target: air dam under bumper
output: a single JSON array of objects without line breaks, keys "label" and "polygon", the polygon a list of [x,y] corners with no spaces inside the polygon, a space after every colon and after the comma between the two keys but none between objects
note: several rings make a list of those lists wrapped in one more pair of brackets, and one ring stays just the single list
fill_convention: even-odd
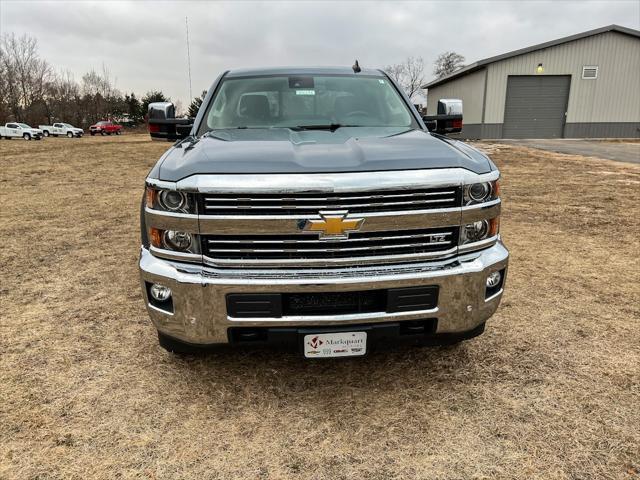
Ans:
[{"label": "air dam under bumper", "polygon": [[[503,292],[509,253],[499,240],[495,245],[483,251],[461,256],[452,262],[437,264],[411,264],[357,269],[336,271],[326,270],[296,272],[283,270],[262,271],[242,270],[221,270],[169,261],[155,257],[142,247],[139,265],[144,296],[149,314],[156,328],[166,335],[185,342],[203,345],[229,343],[228,329],[238,327],[293,327],[306,328],[371,324],[429,319],[437,319],[436,333],[459,333],[471,331],[486,321],[497,309]],[[339,292],[405,288],[419,286],[439,286],[438,307],[427,310],[413,311],[298,316],[285,316],[277,318],[233,318],[227,314],[226,294],[286,293],[293,292]],[[150,305],[147,284],[158,283],[171,288],[173,300],[173,314]],[[498,291],[486,297],[486,276],[495,271],[504,271],[502,283]]]}]

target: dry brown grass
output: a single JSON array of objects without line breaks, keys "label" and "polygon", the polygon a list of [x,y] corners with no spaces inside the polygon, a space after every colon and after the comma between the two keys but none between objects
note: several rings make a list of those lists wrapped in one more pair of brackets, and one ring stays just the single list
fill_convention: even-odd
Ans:
[{"label": "dry brown grass", "polygon": [[138,208],[144,175],[167,146],[133,135],[116,138],[50,139],[40,142],[0,141],[1,258],[0,319],[0,479],[175,478],[433,479],[508,478],[565,479],[627,479],[640,477],[640,365],[639,218],[640,166],[485,143],[503,172],[503,235],[513,254],[504,302],[483,336],[453,348],[403,349],[377,353],[358,361],[308,362],[293,354],[274,355],[264,350],[219,352],[203,357],[176,357],[160,349],[142,303],[137,274]]}]

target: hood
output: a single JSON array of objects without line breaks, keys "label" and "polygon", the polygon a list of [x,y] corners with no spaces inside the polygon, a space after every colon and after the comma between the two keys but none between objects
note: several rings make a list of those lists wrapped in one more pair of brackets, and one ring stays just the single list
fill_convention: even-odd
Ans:
[{"label": "hood", "polygon": [[320,130],[298,131],[283,128],[273,129],[243,129],[214,131],[193,144],[185,143],[170,149],[164,156],[159,165],[159,180],[176,181],[195,174],[319,173],[381,171],[461,167],[479,174],[491,171],[491,163],[485,155],[461,142],[434,135],[422,130],[411,130],[392,128],[361,128],[341,128],[333,132]]}]

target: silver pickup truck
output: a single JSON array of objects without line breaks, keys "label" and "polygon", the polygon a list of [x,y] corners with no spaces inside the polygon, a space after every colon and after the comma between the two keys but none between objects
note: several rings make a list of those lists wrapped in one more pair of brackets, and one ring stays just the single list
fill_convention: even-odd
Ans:
[{"label": "silver pickup truck", "polygon": [[144,300],[163,347],[174,352],[193,352],[218,344],[271,344],[297,349],[306,358],[361,356],[374,349],[401,342],[423,345],[455,343],[481,334],[502,298],[509,255],[499,236],[500,210],[499,171],[488,157],[471,146],[443,135],[461,131],[463,106],[459,100],[440,100],[438,115],[421,118],[397,84],[382,71],[361,69],[356,65],[350,68],[284,68],[226,71],[213,83],[195,119],[176,119],[171,103],[152,104],[149,109],[149,130],[154,139],[177,140],[150,171],[141,208],[141,253],[139,263]]}]

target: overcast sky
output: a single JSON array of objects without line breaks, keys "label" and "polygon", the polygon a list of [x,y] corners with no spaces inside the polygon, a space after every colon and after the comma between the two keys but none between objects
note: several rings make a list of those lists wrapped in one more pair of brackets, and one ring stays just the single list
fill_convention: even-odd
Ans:
[{"label": "overcast sky", "polygon": [[58,69],[71,71],[77,79],[91,69],[101,70],[103,64],[109,69],[118,89],[142,94],[150,89],[158,89],[187,106],[189,97],[185,19],[188,15],[191,49],[191,70],[194,96],[208,87],[219,73],[229,68],[282,65],[352,65],[355,58],[365,67],[379,67],[398,62],[409,56],[422,56],[427,64],[427,79],[431,78],[432,64],[437,55],[446,50],[454,50],[465,56],[468,63],[519,48],[614,23],[640,30],[640,0],[576,1],[457,1],[393,2],[299,1],[295,2],[133,1],[105,0],[99,2],[81,1],[0,0],[0,33],[27,33],[38,38],[41,55]]}]

